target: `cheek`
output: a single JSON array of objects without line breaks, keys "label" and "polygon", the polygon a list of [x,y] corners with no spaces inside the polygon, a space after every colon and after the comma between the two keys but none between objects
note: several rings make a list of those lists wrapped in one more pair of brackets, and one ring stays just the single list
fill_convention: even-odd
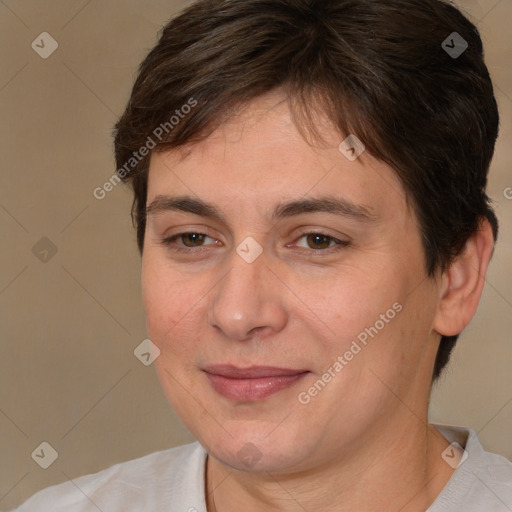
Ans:
[{"label": "cheek", "polygon": [[[329,283],[328,293],[321,295],[317,290],[310,297],[315,303],[308,303],[330,330],[330,335],[326,338],[322,351],[332,363],[342,356],[343,371],[346,376],[351,375],[353,383],[361,386],[366,380],[375,381],[375,376],[367,371],[370,367],[380,374],[398,378],[396,371],[406,358],[418,358],[429,331],[428,318],[431,313],[431,304],[419,304],[420,297],[423,293],[421,287],[411,295],[411,277],[389,265],[387,271],[371,272],[355,268]],[[338,378],[338,385],[351,385]],[[414,345],[411,340],[419,340]]]},{"label": "cheek", "polygon": [[190,318],[196,313],[194,308],[200,300],[201,296],[190,283],[190,281],[175,271],[153,259],[148,254],[143,261],[141,278],[143,302],[145,311],[147,332],[150,339],[163,351],[168,350],[170,344],[165,340],[171,340],[190,323]]},{"label": "cheek", "polygon": [[[357,269],[352,269],[342,275],[330,279],[322,294],[311,283],[307,284],[308,292],[305,302],[318,313],[319,318],[332,330],[337,338],[342,339],[355,338],[376,324],[379,331],[383,330],[395,319],[399,306],[392,307],[395,303],[399,303],[403,295],[398,281],[386,278],[385,272],[372,276]],[[376,280],[377,275],[382,276]]]},{"label": "cheek", "polygon": [[199,293],[198,287],[191,285],[191,280],[168,267],[148,258],[143,262],[141,277],[143,300],[146,317],[146,327],[148,338],[160,349],[160,356],[154,361],[154,366],[164,392],[169,402],[182,418],[192,417],[194,410],[194,406],[190,399],[191,394],[197,397],[202,395],[195,390],[197,370],[194,365],[196,355],[199,349],[198,315],[205,315],[200,310],[201,304],[200,299],[204,294]]}]

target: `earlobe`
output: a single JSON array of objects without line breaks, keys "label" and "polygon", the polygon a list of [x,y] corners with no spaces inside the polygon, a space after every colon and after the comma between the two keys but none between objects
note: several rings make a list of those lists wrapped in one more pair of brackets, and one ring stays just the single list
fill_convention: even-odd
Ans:
[{"label": "earlobe", "polygon": [[481,296],[487,270],[494,248],[494,240],[491,226],[487,219],[482,219],[478,228],[468,240],[464,249],[441,276],[440,297],[437,311],[434,320],[434,330],[444,336],[450,336],[458,334],[469,324],[477,309]]}]

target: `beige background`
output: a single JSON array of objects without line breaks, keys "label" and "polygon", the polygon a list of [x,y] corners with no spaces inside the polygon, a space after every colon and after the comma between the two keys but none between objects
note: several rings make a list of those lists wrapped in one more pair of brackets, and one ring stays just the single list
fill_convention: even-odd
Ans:
[{"label": "beige background", "polygon": [[[110,130],[126,103],[136,68],[156,40],[158,30],[185,2],[156,0],[144,1],[124,0],[22,1],[6,0],[0,3],[0,87],[2,160],[0,178],[0,320],[2,340],[0,363],[0,510],[12,508],[43,487],[158,450],[193,441],[166,403],[151,366],[146,368],[133,355],[134,348],[146,337],[139,282],[140,263],[129,215],[131,196],[127,188],[119,185],[102,200],[93,198],[93,189],[103,184],[114,172]],[[512,184],[512,0],[469,0],[458,2],[472,15],[482,34],[502,118],[501,134],[492,170],[489,189],[501,222],[500,241],[488,276],[486,290],[478,314],[456,349],[451,367],[432,395],[431,420],[469,426],[478,431],[486,448],[512,458],[512,374],[510,370],[512,358],[512,272],[512,199],[506,200],[504,192]],[[30,455],[42,441],[48,442],[58,451],[58,459],[46,470],[39,468]],[[43,59],[30,47],[33,40],[43,31],[49,32],[60,46],[49,58]],[[31,250],[45,236],[58,248],[56,254],[43,263]]]}]

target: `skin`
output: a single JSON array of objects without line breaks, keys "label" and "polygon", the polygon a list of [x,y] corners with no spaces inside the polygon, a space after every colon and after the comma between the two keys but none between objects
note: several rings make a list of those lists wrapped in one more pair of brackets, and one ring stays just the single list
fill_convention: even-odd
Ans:
[{"label": "skin", "polygon": [[[277,90],[250,102],[241,113],[221,126],[205,140],[188,147],[151,155],[147,206],[159,195],[188,195],[211,203],[225,216],[223,221],[180,211],[159,211],[148,216],[142,264],[142,283],[148,335],[161,351],[155,365],[163,390],[178,416],[209,453],[206,478],[207,505],[209,512],[250,511],[423,511],[434,501],[454,471],[440,456],[449,443],[427,420],[432,370],[441,334],[457,334],[467,325],[476,310],[493,244],[490,227],[485,221],[468,243],[465,251],[446,272],[427,279],[417,219],[406,202],[404,190],[392,169],[366,152],[351,162],[337,148],[343,138],[323,117],[318,120],[326,144],[311,145],[299,134],[283,96]],[[204,365],[221,363],[245,367],[257,365],[302,369],[310,371],[298,384],[255,402],[240,402],[217,394],[203,371]],[[364,220],[322,212],[305,213],[273,221],[270,216],[276,205],[292,200],[324,196],[334,195],[366,208],[375,218]],[[307,405],[299,402],[298,394],[309,389],[361,333],[397,302],[402,308]],[[263,252],[250,264],[235,251],[246,237],[255,238]],[[258,456],[249,468],[237,454],[249,442],[257,448]],[[161,239],[184,232],[205,233],[204,239],[177,238],[171,246],[162,245]],[[348,243],[338,247],[332,239],[312,239],[303,233],[317,232]],[[173,248],[189,246],[195,253],[180,253]]]}]

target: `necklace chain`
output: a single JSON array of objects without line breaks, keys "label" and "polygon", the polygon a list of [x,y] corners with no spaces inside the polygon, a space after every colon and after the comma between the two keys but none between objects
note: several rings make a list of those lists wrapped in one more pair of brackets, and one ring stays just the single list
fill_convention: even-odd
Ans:
[{"label": "necklace chain", "polygon": [[209,477],[207,476],[207,482],[208,482],[211,489],[211,493],[213,509],[212,512],[217,512],[217,511],[214,494],[214,488],[212,474],[212,468],[210,458],[210,456],[207,456],[207,475],[208,475],[209,472]]}]

